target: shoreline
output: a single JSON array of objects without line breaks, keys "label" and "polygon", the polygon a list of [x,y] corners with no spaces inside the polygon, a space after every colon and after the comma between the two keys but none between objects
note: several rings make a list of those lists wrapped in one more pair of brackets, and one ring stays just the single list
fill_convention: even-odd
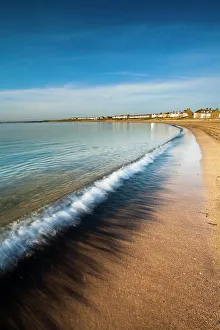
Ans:
[{"label": "shoreline", "polygon": [[[145,150],[142,154],[140,154],[136,157],[127,161],[124,158],[124,161],[111,167],[110,169],[106,170],[101,169],[95,174],[91,177],[82,178],[78,181],[75,180],[74,183],[67,185],[66,183],[65,188],[60,188],[56,181],[56,185],[45,187],[41,190],[41,194],[40,194],[30,201],[31,200],[25,200],[21,198],[21,202],[17,205],[20,207],[11,208],[10,213],[7,209],[1,210],[0,219],[0,223],[2,228],[7,226],[16,221],[20,221],[29,217],[34,213],[41,214],[43,210],[61,202],[66,199],[71,195],[80,192],[85,189],[91,186],[94,182],[104,178],[104,177],[109,175],[123,167],[127,166],[134,162],[135,162],[144,157],[145,153],[150,153],[154,150],[153,146],[152,149]],[[20,196],[27,194],[24,188],[20,191]],[[11,195],[17,195],[18,189],[16,193],[15,189],[11,191]],[[28,188],[31,195],[31,183]],[[59,189],[54,188],[57,185]],[[157,146],[163,146],[163,142],[162,144]],[[166,139],[164,143],[168,142]],[[6,205],[8,202],[6,199]],[[58,176],[54,178],[57,179]]]},{"label": "shoreline", "polygon": [[215,259],[216,267],[220,273],[220,120],[219,122],[219,127],[216,127],[214,131],[206,124],[201,125],[196,125],[190,122],[179,126],[185,127],[191,130],[195,136],[198,143],[201,149],[202,153],[202,160],[201,160],[203,172],[204,189],[205,193],[206,201],[206,209],[205,214],[208,222],[211,227],[212,238],[211,239],[211,243]]},{"label": "shoreline", "polygon": [[106,123],[104,122],[111,123],[169,123],[173,122],[184,123],[200,123],[215,122],[220,123],[220,119],[218,118],[208,118],[204,119],[196,118],[188,118],[174,119],[166,118],[168,119],[162,118],[157,118],[153,119],[92,119],[68,120],[70,119],[56,120],[49,120],[27,121],[12,121],[0,122],[0,124],[34,124],[39,123],[37,124],[44,123],[78,123],[83,122],[94,123],[92,122],[99,123]]},{"label": "shoreline", "polygon": [[175,166],[171,172],[171,177],[167,176],[155,192],[144,190],[132,198],[130,202],[116,209],[116,213],[110,214],[100,211],[94,216],[87,216],[81,228],[74,228],[63,237],[58,237],[51,249],[41,251],[22,266],[18,272],[0,285],[2,314],[3,329],[45,329],[64,328],[68,330],[81,329],[159,330],[163,329],[194,330],[218,329],[220,319],[218,298],[220,293],[218,284],[220,269],[218,262],[219,240],[219,220],[218,187],[220,146],[218,136],[212,137],[212,132],[216,133],[220,128],[213,131],[203,125],[196,127],[189,123],[172,122],[172,124],[188,128],[194,135],[201,149],[203,156],[201,161],[204,181],[199,180],[202,174],[190,171],[190,164],[185,164],[184,155],[188,150],[186,146],[182,157],[177,157]]},{"label": "shoreline", "polygon": [[[206,198],[206,210],[205,214],[207,219],[209,223],[212,228],[213,242],[212,243],[215,255],[217,266],[220,271],[220,120],[213,120],[207,121],[201,120],[198,122],[194,122],[194,120],[188,120],[181,123],[175,120],[175,124],[188,129],[194,134],[199,145],[202,153],[202,158],[201,160],[204,186],[204,190]],[[170,124],[171,122],[167,123]]]},{"label": "shoreline", "polygon": [[[220,153],[216,153],[220,144],[204,131],[206,127],[192,127],[191,122],[182,124],[173,121],[168,124],[185,127],[193,133],[202,153],[201,163],[203,180],[200,187],[195,187],[187,176],[178,183],[179,179],[172,179],[170,183],[164,186],[169,190],[172,186],[167,204],[158,205],[155,217],[155,223],[150,225],[143,223],[139,231],[135,234],[132,242],[121,246],[127,250],[127,256],[121,259],[119,264],[115,265],[110,262],[109,266],[111,270],[104,285],[93,278],[88,290],[88,297],[101,313],[98,317],[95,313],[81,306],[77,306],[76,313],[76,320],[72,319],[73,324],[77,323],[77,328],[83,330],[90,323],[90,329],[147,329],[151,330],[170,329],[195,330],[218,329],[220,317],[218,304],[220,267],[218,250],[220,246],[219,229],[219,205],[217,204],[219,195],[216,179],[219,173],[219,165]],[[66,312],[66,318],[70,316],[74,307],[73,303]],[[167,195],[162,192],[157,196],[166,202]],[[185,192],[180,191],[181,183],[183,184]],[[105,307],[105,301],[111,306]],[[82,324],[82,314],[85,319]],[[216,197],[213,201],[213,192]],[[103,263],[107,261],[104,256]],[[92,288],[93,284],[96,289]]]},{"label": "shoreline", "polygon": [[[213,255],[213,247],[211,239],[213,226],[209,225],[206,215],[206,204],[204,199],[199,161],[196,161],[196,167],[188,161],[188,145],[177,144],[177,154],[171,149],[175,156],[170,164],[170,156],[154,166],[155,176],[146,173],[151,179],[150,187],[146,182],[147,189],[137,189],[128,201],[125,194],[121,203],[109,201],[111,212],[105,210],[105,205],[94,214],[86,216],[80,227],[73,228],[64,235],[57,237],[51,246],[39,252],[28,261],[23,263],[16,272],[0,283],[2,315],[0,326],[4,329],[65,329],[69,330],[82,329],[159,330],[163,329],[198,330],[217,329],[219,324],[218,295],[219,289],[218,285],[219,275]],[[191,132],[187,132],[184,139],[195,139]],[[152,184],[156,178],[156,189]],[[207,136],[202,134],[207,144]],[[199,136],[197,131],[197,141]]]},{"label": "shoreline", "polygon": [[[171,180],[163,184],[163,189],[155,196],[158,201],[153,222],[148,223],[148,212],[145,213],[146,222],[142,223],[140,229],[134,233],[131,242],[126,243],[122,242],[122,249],[127,252],[118,263],[110,262],[105,256],[99,255],[104,265],[108,265],[109,273],[103,283],[96,279],[86,279],[89,283],[87,294],[88,299],[99,313],[79,304],[69,306],[65,314],[66,319],[71,318],[71,322],[79,329],[85,329],[89,324],[89,329],[147,329],[151,330],[172,329],[192,330],[197,329],[217,329],[219,324],[218,297],[219,292],[218,281],[219,270],[213,258],[213,249],[210,238],[212,234],[205,213],[206,204],[204,200],[203,190],[195,177],[196,173],[187,177],[184,166],[184,160],[179,160],[180,166],[172,176]],[[75,318],[70,316],[76,306]],[[133,213],[128,206],[129,212],[135,217],[135,209]],[[192,183],[194,177],[197,184]],[[119,220],[121,215],[119,210]]]}]

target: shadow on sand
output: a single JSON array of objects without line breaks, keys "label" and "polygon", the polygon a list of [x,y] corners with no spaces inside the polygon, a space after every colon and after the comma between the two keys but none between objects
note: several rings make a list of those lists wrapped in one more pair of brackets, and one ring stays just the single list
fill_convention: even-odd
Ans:
[{"label": "shadow on sand", "polygon": [[[122,248],[122,241],[131,241],[133,235],[140,227],[141,221],[154,221],[154,210],[160,201],[156,198],[157,192],[161,190],[167,177],[159,170],[170,156],[166,153],[143,172],[136,175],[122,186],[116,192],[111,194],[106,202],[96,208],[92,214],[84,217],[79,227],[70,229],[66,232],[61,234],[42,250],[38,251],[30,258],[20,263],[17,269],[0,280],[0,329],[22,329],[26,330],[43,329],[51,330],[60,329],[75,329],[73,322],[69,325],[67,320],[64,328],[62,321],[62,312],[70,301],[77,305],[82,304],[90,308],[95,309],[86,296],[86,289],[89,284],[89,278],[95,277],[104,282],[109,270],[108,261],[119,263],[123,255],[130,252]],[[71,316],[74,320],[74,309]]]}]

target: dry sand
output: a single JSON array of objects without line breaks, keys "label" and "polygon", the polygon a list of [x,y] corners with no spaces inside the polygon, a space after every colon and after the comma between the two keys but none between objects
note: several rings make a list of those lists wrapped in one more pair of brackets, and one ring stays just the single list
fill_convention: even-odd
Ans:
[{"label": "dry sand", "polygon": [[206,216],[209,223],[212,228],[212,247],[213,245],[215,259],[219,269],[220,269],[220,120],[203,120],[197,121],[191,120],[187,120],[182,122],[176,121],[175,123],[185,127],[189,129],[194,133],[202,151],[203,156],[202,161],[203,175],[204,179],[206,200],[207,201],[206,210]]}]

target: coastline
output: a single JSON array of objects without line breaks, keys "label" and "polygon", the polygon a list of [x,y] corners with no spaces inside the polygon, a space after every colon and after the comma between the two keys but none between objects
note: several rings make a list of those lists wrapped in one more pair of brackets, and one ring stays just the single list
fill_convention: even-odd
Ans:
[{"label": "coastline", "polygon": [[[215,178],[219,173],[218,155],[215,150],[220,146],[200,128],[191,127],[190,122],[182,126],[192,130],[202,151],[202,164],[204,181],[200,187],[195,187],[183,170],[177,170],[177,173],[165,187],[169,192],[162,192],[158,194],[158,204],[155,216],[155,223],[142,223],[140,230],[134,234],[133,242],[122,245],[126,252],[126,256],[122,258],[118,264],[103,258],[103,263],[107,265],[110,271],[104,284],[92,278],[88,288],[88,298],[101,314],[96,313],[81,305],[77,306],[75,317],[72,321],[78,328],[83,330],[89,324],[89,329],[147,329],[151,330],[170,329],[195,330],[219,329],[219,323],[220,317],[218,303],[218,297],[220,293],[218,284],[220,271],[218,262],[219,240],[219,224],[217,199],[213,199],[213,193],[218,194]],[[69,318],[74,308],[72,304],[66,312],[65,317]],[[213,167],[213,159],[215,159],[214,171],[209,172]],[[159,200],[164,200],[161,206]],[[217,226],[212,224],[217,222]]]},{"label": "coastline", "polygon": [[[206,204],[206,216],[212,229],[213,236],[212,240],[212,244],[215,256],[215,260],[220,270],[220,201],[220,130],[220,119],[183,119],[179,120],[171,119],[153,119],[145,120],[137,119],[107,120],[109,119],[102,121],[98,120],[93,122],[122,123],[157,123],[180,126],[188,129],[193,132],[200,146],[202,153],[202,163],[205,194],[207,203]],[[81,120],[84,122],[92,122],[88,120]]]},{"label": "coastline", "polygon": [[[1,294],[2,317],[0,327],[10,329],[49,329],[115,329],[126,330],[141,329],[158,330],[163,329],[198,330],[218,329],[220,317],[218,303],[219,292],[218,279],[219,273],[213,254],[212,233],[216,226],[210,225],[206,215],[207,206],[204,197],[199,161],[192,167],[186,156],[189,152],[186,144],[183,150],[180,143],[180,149],[172,166],[167,158],[167,163],[162,160],[160,169],[155,164],[155,176],[152,181],[157,180],[157,189],[147,185],[148,189],[138,190],[131,199],[115,207],[115,212],[106,213],[104,208],[94,215],[89,215],[83,222],[81,227],[73,229],[67,236],[58,238],[52,250],[41,252],[29,262],[25,263],[17,273],[1,283]],[[195,130],[197,141],[210,146],[210,141],[205,133]],[[191,138],[192,132],[186,132],[186,138]],[[211,162],[211,156],[204,156]],[[165,174],[170,170],[170,175]]]},{"label": "coastline", "polygon": [[206,208],[205,215],[208,223],[211,227],[211,232],[210,243],[212,248],[217,270],[220,275],[220,120],[213,119],[211,120],[198,120],[170,121],[169,124],[175,124],[186,128],[193,132],[200,147],[202,152],[202,158],[201,163],[202,163],[204,190],[205,195],[206,199]]},{"label": "coastline", "polygon": [[[220,146],[216,133],[220,128],[216,128],[214,137],[204,122],[195,128],[195,122],[168,121],[165,123],[186,127],[194,134],[202,152],[203,183],[200,172],[191,172],[190,165],[185,163],[187,147],[180,153],[172,173],[161,184],[156,191],[143,191],[128,203],[117,210],[115,214],[109,215],[102,212],[92,218],[88,217],[82,227],[73,229],[66,237],[60,237],[51,252],[42,251],[23,267],[23,273],[17,273],[1,284],[1,300],[2,314],[0,318],[0,327],[10,329],[76,329],[116,329],[125,330],[141,329],[158,330],[165,329],[195,330],[219,329],[220,319],[218,298],[220,294],[218,285],[220,269],[218,262],[219,240],[219,191],[218,187]],[[160,181],[159,176],[154,179]]]},{"label": "coastline", "polygon": [[[220,270],[220,201],[220,130],[220,119],[183,119],[179,120],[171,119],[153,119],[145,120],[137,119],[107,120],[109,119],[102,121],[98,120],[94,122],[123,123],[157,123],[180,126],[188,129],[193,132],[200,146],[202,153],[202,163],[205,193],[207,204],[207,210],[206,215],[212,228],[213,236],[213,248],[215,252],[215,258]],[[83,122],[92,122],[88,120],[83,120]]]},{"label": "coastline", "polygon": [[212,122],[205,122],[195,123],[190,121],[188,122],[179,124],[180,126],[185,127],[191,130],[195,136],[200,146],[202,153],[202,163],[204,186],[205,193],[206,199],[206,208],[205,215],[210,226],[212,235],[211,239],[211,243],[215,260],[216,266],[220,273],[220,121],[214,122],[216,123],[215,127]]},{"label": "coastline", "polygon": [[[203,193],[203,183],[194,185],[193,179],[197,173],[191,173],[189,178],[183,161],[179,159],[180,166],[172,176],[171,180],[163,185],[163,189],[157,195],[158,203],[153,223],[143,222],[139,230],[133,233],[132,242],[122,243],[122,250],[127,253],[116,263],[100,253],[99,257],[109,271],[104,282],[85,276],[88,283],[86,294],[88,301],[92,302],[93,310],[83,305],[71,303],[64,315],[64,320],[67,319],[79,329],[127,329],[141,329],[158,330],[162,329],[203,330],[219,328],[219,318],[218,297],[220,293],[218,285],[219,275],[219,270],[216,266],[211,239],[212,229],[207,220],[206,213],[206,204]],[[135,219],[135,212],[128,205],[129,212]],[[149,214],[145,210],[145,217],[147,221]],[[117,219],[121,217],[122,210],[117,215]],[[74,318],[70,316],[75,308]],[[203,136],[204,142],[207,136]]]}]

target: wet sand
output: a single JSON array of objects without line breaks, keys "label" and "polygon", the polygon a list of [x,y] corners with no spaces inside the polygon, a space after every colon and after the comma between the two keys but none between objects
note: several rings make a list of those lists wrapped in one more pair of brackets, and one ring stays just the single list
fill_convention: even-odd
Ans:
[{"label": "wet sand", "polygon": [[[220,269],[220,120],[201,120],[199,121],[188,120],[181,122],[181,126],[185,127],[189,129],[194,133],[202,151],[203,156],[202,159],[202,164],[204,181],[204,185],[206,200],[206,209],[205,214],[208,222],[211,227],[212,236],[211,237],[211,243],[214,251],[213,252],[218,269]],[[178,123],[176,120],[176,124]]]},{"label": "wet sand", "polygon": [[[137,190],[130,199],[116,205],[115,209],[107,212],[101,206],[95,215],[86,217],[81,227],[73,229],[65,236],[58,237],[53,246],[46,251],[38,252],[35,257],[20,267],[18,271],[0,283],[1,299],[0,329],[7,329],[148,329],[185,329],[220,329],[219,300],[220,295],[219,284],[219,269],[217,263],[217,238],[217,231],[220,225],[217,221],[218,209],[217,200],[210,198],[208,192],[212,189],[218,199],[216,180],[218,169],[218,143],[198,128],[192,127],[202,148],[206,191],[203,186],[200,168],[194,168],[190,162],[190,153],[186,162],[187,147],[179,152],[179,156],[172,168],[160,166],[154,179],[161,183],[156,189],[153,184],[146,189]],[[205,197],[209,196],[208,204]],[[213,161],[217,162],[213,168]]]}]

